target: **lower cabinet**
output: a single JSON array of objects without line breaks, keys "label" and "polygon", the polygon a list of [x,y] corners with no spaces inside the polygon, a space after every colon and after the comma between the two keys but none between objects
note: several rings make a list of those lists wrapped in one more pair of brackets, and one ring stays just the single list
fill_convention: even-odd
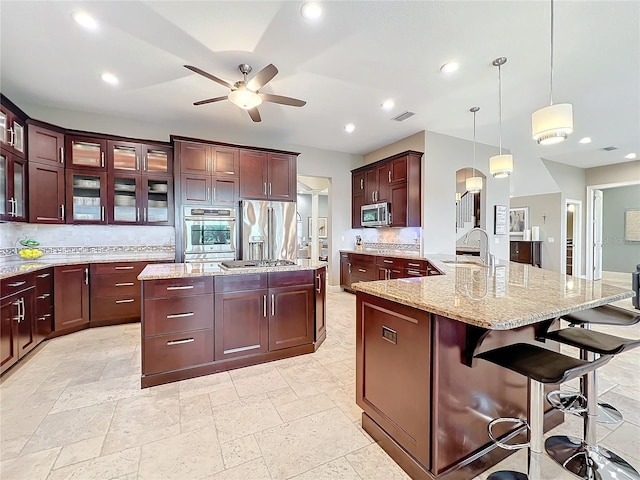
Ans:
[{"label": "lower cabinet", "polygon": [[316,270],[315,275],[315,342],[322,342],[326,336],[326,282],[327,268],[323,267]]},{"label": "lower cabinet", "polygon": [[314,292],[315,286],[314,282],[313,271],[308,271],[273,273],[269,273],[269,350],[272,351],[312,343],[315,335],[314,328],[314,306],[315,297]]},{"label": "lower cabinet", "polygon": [[54,267],[54,330],[57,332],[74,329],[85,326],[89,323],[89,263],[69,266],[58,266]]},{"label": "lower cabinet", "polygon": [[37,345],[34,310],[35,294],[35,288],[34,275],[30,274],[16,276],[0,281],[0,374],[6,370]]},{"label": "lower cabinet", "polygon": [[53,330],[54,298],[54,288],[53,267],[42,271],[35,273],[35,313],[36,335],[36,343],[38,343],[46,338]]},{"label": "lower cabinet", "polygon": [[542,241],[528,241],[518,240],[510,242],[510,261],[532,265],[541,268],[541,249]]}]

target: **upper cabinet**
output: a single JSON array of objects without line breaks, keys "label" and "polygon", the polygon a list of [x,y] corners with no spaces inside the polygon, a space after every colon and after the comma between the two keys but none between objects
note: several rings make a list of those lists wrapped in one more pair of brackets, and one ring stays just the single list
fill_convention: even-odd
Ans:
[{"label": "upper cabinet", "polygon": [[172,151],[171,147],[165,146],[113,140],[109,140],[107,143],[108,170],[116,172],[133,172],[143,174],[163,175],[172,176]]},{"label": "upper cabinet", "polygon": [[107,140],[100,138],[72,135],[66,136],[67,164],[67,168],[76,168],[102,170],[106,170],[106,160]]},{"label": "upper cabinet", "polygon": [[0,220],[17,221],[26,221],[26,192],[27,185],[26,160],[0,147]]},{"label": "upper cabinet", "polygon": [[286,201],[295,201],[297,197],[296,190],[296,156],[287,154],[265,152],[254,150],[240,150],[240,198]]},{"label": "upper cabinet", "polygon": [[22,119],[3,104],[0,107],[0,145],[6,150],[20,157],[24,158],[25,154],[25,124]]},{"label": "upper cabinet", "polygon": [[65,136],[62,132],[36,124],[27,121],[28,143],[28,161],[59,166],[64,166],[65,158],[64,154],[65,142]]},{"label": "upper cabinet", "polygon": [[360,228],[360,209],[362,205],[385,202],[390,204],[391,220],[390,227],[421,227],[421,152],[408,151],[379,161],[352,171],[352,228]]},{"label": "upper cabinet", "polygon": [[239,149],[232,147],[211,145],[187,142],[179,142],[179,148],[181,163],[180,173],[223,176],[237,176],[239,163]]}]

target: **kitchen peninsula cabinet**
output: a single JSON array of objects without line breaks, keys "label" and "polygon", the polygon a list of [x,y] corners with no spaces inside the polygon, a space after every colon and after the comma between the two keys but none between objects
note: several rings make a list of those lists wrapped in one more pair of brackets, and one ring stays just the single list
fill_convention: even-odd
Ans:
[{"label": "kitchen peninsula cabinet", "polygon": [[352,228],[360,228],[360,207],[364,204],[387,202],[390,204],[391,221],[389,227],[421,227],[421,164],[422,152],[408,151],[402,153],[359,168],[352,171]]},{"label": "kitchen peninsula cabinet", "polygon": [[240,150],[240,197],[250,199],[285,201],[296,201],[297,196],[296,183],[296,156],[287,154],[265,152],[254,150]]},{"label": "kitchen peninsula cabinet", "polygon": [[0,282],[0,373],[5,371],[36,346],[37,342],[34,311],[35,293],[35,283],[33,273],[29,273],[5,279]]},{"label": "kitchen peninsula cabinet", "polygon": [[54,267],[54,329],[56,333],[66,333],[86,327],[89,323],[89,264],[78,264],[67,266],[58,266]]},{"label": "kitchen peninsula cabinet", "polygon": [[26,213],[27,175],[27,168],[25,159],[18,156],[3,148],[0,148],[0,220],[15,221],[20,221],[24,222],[27,220]]}]

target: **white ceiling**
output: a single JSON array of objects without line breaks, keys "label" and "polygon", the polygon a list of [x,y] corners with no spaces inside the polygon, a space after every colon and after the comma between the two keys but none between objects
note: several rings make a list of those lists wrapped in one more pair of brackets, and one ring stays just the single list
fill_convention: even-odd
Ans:
[{"label": "white ceiling", "polygon": [[[562,144],[541,148],[531,138],[530,114],[549,102],[550,3],[546,1],[325,1],[322,21],[312,24],[300,17],[300,1],[86,1],[1,1],[1,8],[0,90],[18,105],[35,105],[124,117],[158,124],[172,125],[202,123],[211,127],[212,139],[224,141],[225,132],[242,129],[256,139],[269,138],[271,144],[295,144],[358,154],[363,154],[424,129],[467,139],[472,138],[471,106],[479,105],[477,134],[478,142],[498,145],[498,71],[490,62],[501,55],[509,58],[503,69],[503,146],[512,150],[517,162],[540,157],[585,168],[627,161],[623,155],[640,150],[640,3],[636,1],[556,1],[554,102],[571,102],[574,107],[574,133]],[[308,105],[298,108],[267,103],[261,106],[262,123],[253,123],[247,114],[227,101],[195,107],[193,101],[228,94],[228,89],[182,67],[188,63],[232,82],[241,78],[236,65],[245,62],[253,66],[253,74],[272,62],[281,72],[260,91],[304,99]],[[70,15],[79,9],[91,13],[101,24],[96,32],[85,31],[73,22]],[[117,88],[104,84],[98,76],[107,69],[122,79]],[[452,59],[462,64],[458,72],[446,77],[438,68]],[[389,119],[408,109],[418,114],[400,124]],[[389,97],[397,104],[391,112],[381,111],[380,104]],[[347,134],[342,127],[350,121],[356,125],[355,133]],[[584,136],[592,136],[593,144],[581,145],[577,141]],[[601,150],[609,145],[620,148],[612,153]]]}]

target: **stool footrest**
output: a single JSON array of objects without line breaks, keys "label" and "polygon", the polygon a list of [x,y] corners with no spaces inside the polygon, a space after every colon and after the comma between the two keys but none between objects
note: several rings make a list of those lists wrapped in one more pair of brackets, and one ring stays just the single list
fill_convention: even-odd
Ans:
[{"label": "stool footrest", "polygon": [[548,402],[556,409],[563,412],[579,416],[588,410],[586,397],[580,393],[563,391],[559,390],[555,390],[546,394],[546,397]]},{"label": "stool footrest", "polygon": [[530,443],[529,442],[518,444],[508,444],[501,441],[493,434],[493,427],[498,424],[505,423],[510,423],[514,424],[517,429],[522,426],[526,426],[528,431],[530,429],[528,424],[526,421],[519,418],[511,417],[501,417],[493,420],[489,423],[487,429],[488,431],[488,435],[493,442],[501,448],[508,450],[517,450],[523,448],[529,447]]}]

